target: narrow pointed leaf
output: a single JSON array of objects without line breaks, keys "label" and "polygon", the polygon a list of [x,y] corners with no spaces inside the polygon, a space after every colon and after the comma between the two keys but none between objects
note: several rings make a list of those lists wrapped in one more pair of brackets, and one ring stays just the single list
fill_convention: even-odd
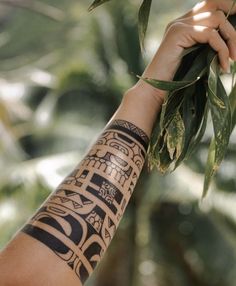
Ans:
[{"label": "narrow pointed leaf", "polygon": [[[166,98],[162,107],[161,115],[160,120],[160,126],[163,128],[167,125],[172,118],[177,109],[181,106],[182,103],[185,96],[191,95],[191,86],[204,76],[205,76],[207,71],[206,66],[207,62],[206,61],[207,54],[209,50],[208,49],[204,49],[195,59],[193,59],[192,65],[186,74],[183,75],[182,80],[185,81],[190,81],[194,82],[190,85],[188,85],[184,88],[175,90],[167,94]],[[177,76],[180,77],[180,74]]]},{"label": "narrow pointed leaf", "polygon": [[137,76],[141,79],[152,86],[158,89],[164,90],[167,91],[173,91],[177,90],[182,89],[195,83],[199,78],[196,79],[191,81],[166,81],[149,78],[147,78],[141,77]]},{"label": "narrow pointed leaf", "polygon": [[138,17],[138,24],[139,36],[140,46],[143,51],[144,49],[144,41],[148,25],[149,18],[152,1],[153,0],[143,0],[143,1],[140,7]]},{"label": "narrow pointed leaf", "polygon": [[207,99],[206,96],[206,92],[205,88],[204,79],[195,85],[192,91],[192,95],[184,98],[183,105],[181,108],[181,112],[185,128],[185,140],[183,149],[181,155],[175,164],[175,169],[180,165],[183,160],[185,160],[193,150],[199,144],[206,129],[207,118],[208,110],[206,104]]},{"label": "narrow pointed leaf", "polygon": [[214,171],[215,161],[215,141],[216,140],[212,139],[208,152],[208,155],[207,159],[205,172],[204,185],[203,189],[202,198],[205,198],[209,189],[212,178],[213,175],[215,170]]},{"label": "narrow pointed leaf", "polygon": [[92,10],[106,2],[110,1],[112,0],[95,0],[88,9],[88,11],[92,11]]},{"label": "narrow pointed leaf", "polygon": [[224,157],[229,141],[231,130],[231,111],[228,97],[221,81],[219,77],[219,69],[217,56],[214,57],[210,64],[208,83],[208,88],[209,104],[211,112],[213,123],[215,139],[215,169],[219,166]]},{"label": "narrow pointed leaf", "polygon": [[231,112],[232,116],[231,114],[232,119],[231,128],[231,134],[236,124],[236,84],[235,84],[229,96],[230,105],[231,109]]},{"label": "narrow pointed leaf", "polygon": [[169,154],[170,158],[176,160],[178,159],[182,151],[184,143],[185,129],[185,127],[181,116],[179,112],[177,112],[174,118],[169,125],[167,129],[167,147]]},{"label": "narrow pointed leaf", "polygon": [[203,117],[202,120],[202,122],[197,134],[193,141],[191,143],[186,154],[187,159],[197,147],[201,141],[204,134],[206,130],[208,118],[209,106],[210,105],[206,104]]},{"label": "narrow pointed leaf", "polygon": [[208,191],[212,178],[217,170],[225,155],[228,145],[231,132],[231,112],[229,103],[229,99],[224,88],[222,83],[219,77],[219,69],[217,56],[212,54],[210,54],[211,59],[209,69],[208,88],[209,106],[210,107],[213,124],[214,132],[214,138],[211,143],[208,156],[206,167],[205,178],[203,190],[203,197],[205,197]]}]

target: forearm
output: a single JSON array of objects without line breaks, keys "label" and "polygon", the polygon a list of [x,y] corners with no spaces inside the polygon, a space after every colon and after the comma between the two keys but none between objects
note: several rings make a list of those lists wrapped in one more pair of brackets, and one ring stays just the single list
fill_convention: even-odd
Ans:
[{"label": "forearm", "polygon": [[[122,217],[143,166],[151,130],[161,103],[148,94],[143,94],[139,89],[133,88],[126,93],[119,108],[98,139],[78,166],[59,186],[22,230],[23,234],[19,234],[13,241],[14,246],[17,250],[19,261],[24,261],[28,252],[27,248],[30,243],[25,243],[21,250],[17,240],[28,240],[33,238],[35,247],[40,244],[41,251],[45,252],[45,257],[41,254],[42,258],[37,263],[32,257],[28,257],[31,262],[31,267],[43,269],[42,265],[36,263],[45,264],[44,280],[47,276],[48,285],[68,286],[68,279],[74,276],[70,285],[78,285],[79,281],[83,283],[92,272],[106,250],[113,236]],[[47,269],[52,269],[51,261],[47,259],[48,251],[53,251],[56,258],[53,263],[56,269],[59,264],[66,274],[63,279],[58,274],[58,279],[50,276]],[[21,276],[17,280],[26,285],[38,286],[39,276],[35,282],[32,273],[29,280]],[[9,251],[10,247],[4,251]]]},{"label": "forearm", "polygon": [[[38,286],[45,285],[52,286],[81,285],[91,273],[107,248],[113,236],[130,198],[144,163],[148,142],[157,114],[160,109],[164,93],[151,87],[140,80],[137,85],[127,92],[118,110],[101,135],[83,160],[71,175],[67,177],[64,181],[42,206],[38,212],[17,235],[0,255],[0,276],[1,286]],[[207,0],[193,8],[190,12],[174,21],[167,29],[159,49],[144,73],[145,76],[163,80],[171,80],[177,68],[184,50],[198,43],[207,43],[218,52],[219,58],[222,68],[227,69],[229,55],[236,61],[235,46],[236,32],[219,9],[227,13],[232,5],[232,0]],[[232,11],[236,14],[236,5]]]}]

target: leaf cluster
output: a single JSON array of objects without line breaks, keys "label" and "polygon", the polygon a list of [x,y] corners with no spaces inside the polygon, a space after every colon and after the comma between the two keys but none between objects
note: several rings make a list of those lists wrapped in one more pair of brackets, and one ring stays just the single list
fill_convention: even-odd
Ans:
[{"label": "leaf cluster", "polygon": [[[210,144],[205,173],[205,178],[203,192],[203,198],[207,193],[211,180],[217,170],[225,155],[229,142],[230,136],[236,123],[236,85],[233,86],[230,95],[228,96],[221,80],[217,53],[208,45],[197,45],[186,50],[181,63],[176,73],[173,81],[169,82],[147,78],[143,78],[144,81],[156,88],[168,91],[159,117],[156,122],[151,138],[148,155],[148,159],[150,168],[156,167],[161,173],[165,173],[170,170],[175,170],[193,152],[200,142],[205,133],[209,114],[211,115],[214,132],[214,136]],[[152,0],[143,0],[140,7],[138,16],[139,34],[140,44],[142,51],[144,48],[144,40],[147,29]],[[88,10],[91,10],[104,3],[111,0],[95,0]],[[236,27],[236,16],[230,16],[229,12],[227,16],[232,24]],[[235,69],[232,71],[234,79]]]},{"label": "leaf cluster", "polygon": [[[220,71],[217,54],[213,51],[209,45],[197,45],[197,46],[186,51],[186,52],[172,82],[164,82],[152,79],[143,79],[148,83],[155,87],[168,91],[163,106],[160,116],[157,121],[151,140],[149,151],[149,160],[150,168],[156,167],[160,172],[165,173],[170,170],[175,170],[196,148],[199,144],[205,132],[207,125],[208,115],[210,114],[212,120],[214,135],[210,144],[206,166],[203,193],[203,197],[206,195],[210,185],[211,179],[219,167],[226,153],[230,137],[236,123],[235,117],[236,109],[235,103],[236,99],[236,85],[234,85],[231,92],[228,97],[220,76]],[[229,20],[235,27],[236,23],[236,16],[230,16]]]}]

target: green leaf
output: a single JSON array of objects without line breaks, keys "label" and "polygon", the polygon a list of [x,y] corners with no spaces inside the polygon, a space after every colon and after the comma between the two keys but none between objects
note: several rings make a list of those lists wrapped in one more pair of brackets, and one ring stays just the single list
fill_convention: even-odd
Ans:
[{"label": "green leaf", "polygon": [[161,128],[164,128],[164,126],[168,125],[177,109],[179,109],[181,105],[183,102],[185,96],[188,96],[187,97],[192,94],[191,91],[192,87],[191,86],[204,76],[205,76],[207,71],[206,64],[207,64],[206,59],[209,49],[203,49],[194,59],[190,59],[192,60],[192,64],[188,71],[186,73],[182,68],[182,64],[180,67],[178,71],[177,70],[179,80],[181,79],[184,81],[192,81],[192,85],[188,85],[184,88],[175,90],[166,95],[162,108],[160,120],[160,124]]},{"label": "green leaf", "polygon": [[188,97],[186,96],[181,107],[180,113],[181,112],[185,128],[185,140],[183,149],[181,155],[175,164],[176,169],[184,159],[185,160],[194,149],[200,142],[205,131],[206,127],[208,112],[207,104],[206,91],[204,80],[203,79],[193,86],[193,89],[191,93]]},{"label": "green leaf", "polygon": [[210,107],[213,124],[214,132],[214,138],[211,143],[208,156],[206,167],[205,178],[203,190],[203,197],[205,197],[209,188],[213,175],[214,175],[223,159],[227,149],[231,132],[231,111],[228,97],[219,76],[219,68],[217,55],[215,55],[215,51],[209,54],[209,68],[208,89],[209,107]]},{"label": "green leaf", "polygon": [[235,84],[229,96],[229,100],[231,109],[231,116],[232,120],[231,127],[231,134],[236,124],[236,84]]},{"label": "green leaf", "polygon": [[198,45],[195,45],[189,48],[187,48],[184,50],[182,55],[183,57],[193,52],[194,51],[198,50],[200,46],[200,44],[196,44]]},{"label": "green leaf", "polygon": [[215,171],[214,167],[215,165],[215,141],[216,140],[212,139],[208,152],[207,162],[206,163],[205,175],[203,191],[202,196],[203,199],[206,196],[210,186],[211,181]]},{"label": "green leaf", "polygon": [[88,9],[88,11],[92,11],[92,10],[106,2],[110,1],[112,0],[95,0],[90,6]]},{"label": "green leaf", "polygon": [[164,144],[162,149],[158,152],[157,161],[157,167],[159,172],[163,173],[163,174],[167,172],[173,160],[170,157],[170,155],[166,144]]},{"label": "green leaf", "polygon": [[[220,78],[218,59],[217,53],[213,51],[209,45],[201,45],[199,44],[185,51],[180,65],[174,77],[174,81],[162,81],[149,78],[141,78],[146,82],[156,88],[167,91],[162,110],[157,119],[151,139],[148,154],[148,159],[153,168],[155,165],[159,171],[163,173],[167,172],[172,167],[176,168],[199,144],[205,132],[208,120],[208,113],[211,112],[214,134],[209,150],[205,173],[205,178],[203,190],[203,197],[205,197],[209,188],[212,178],[217,170],[225,155],[229,142],[230,135],[236,123],[236,84],[234,84],[231,93],[228,97]],[[236,28],[236,16],[230,16],[229,20]],[[234,65],[234,73],[236,66]],[[236,81],[232,80],[233,84]]]},{"label": "green leaf", "polygon": [[187,151],[186,155],[187,159],[197,147],[201,141],[202,138],[206,130],[208,118],[209,107],[208,102],[205,107],[204,113],[200,127],[196,136],[189,146]]},{"label": "green leaf", "polygon": [[167,91],[174,91],[182,89],[187,87],[193,84],[198,80],[201,78],[199,76],[197,79],[190,81],[166,81],[149,78],[146,78],[138,76],[138,78],[142,79],[144,81],[154,87],[158,89],[164,90]]},{"label": "green leaf", "polygon": [[219,77],[219,72],[218,59],[216,54],[211,61],[209,69],[208,88],[209,105],[210,107],[214,130],[215,140],[215,169],[219,166],[224,157],[229,141],[231,130],[231,111],[229,101],[229,99],[221,81]]},{"label": "green leaf", "polygon": [[167,136],[166,140],[167,144],[167,148],[169,153],[170,158],[175,160],[178,159],[182,151],[184,144],[185,131],[185,127],[181,116],[179,112],[177,112],[169,125],[166,130],[167,132]]},{"label": "green leaf", "polygon": [[144,41],[148,25],[149,18],[152,1],[153,0],[143,0],[143,1],[140,7],[138,15],[138,22],[139,38],[141,50],[144,50]]}]

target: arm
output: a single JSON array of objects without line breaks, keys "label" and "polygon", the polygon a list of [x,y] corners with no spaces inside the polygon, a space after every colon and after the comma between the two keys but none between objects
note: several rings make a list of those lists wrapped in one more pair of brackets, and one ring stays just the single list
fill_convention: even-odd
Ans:
[{"label": "arm", "polygon": [[[79,165],[60,185],[3,251],[0,255],[0,280],[2,286],[16,286],[20,285],[29,286],[49,285],[66,286],[82,285],[92,272],[106,250],[115,232],[133,191],[144,163],[149,138],[155,121],[163,100],[164,92],[156,90],[140,80],[135,86],[126,92],[119,108],[100,136]],[[183,50],[199,42],[208,43],[219,52],[220,63],[225,70],[228,65],[228,55],[235,59],[235,50],[236,34],[232,28],[222,17],[222,13],[214,12],[219,8],[224,9],[225,13],[230,8],[232,1],[223,0],[221,1],[207,1],[174,22],[170,26],[165,35],[162,43],[153,59],[145,71],[144,76],[167,80],[172,79],[180,61]],[[212,13],[199,16],[199,12],[210,11]],[[223,39],[224,35],[230,37],[226,45]],[[221,35],[214,30],[220,26]],[[192,17],[194,13],[198,15],[198,21]]]}]

